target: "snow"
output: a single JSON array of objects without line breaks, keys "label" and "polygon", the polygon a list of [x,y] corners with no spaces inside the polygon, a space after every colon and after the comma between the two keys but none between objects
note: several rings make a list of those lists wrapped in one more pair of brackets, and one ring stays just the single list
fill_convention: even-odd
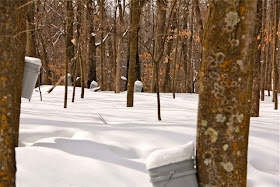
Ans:
[{"label": "snow", "polygon": [[127,81],[127,78],[123,76],[121,76],[121,79]]},{"label": "snow", "polygon": [[183,145],[176,146],[169,148],[157,150],[151,153],[148,157],[146,161],[146,168],[147,170],[170,164],[179,162],[190,159],[194,156],[194,142],[192,141],[188,143]]},{"label": "snow", "polygon": [[[103,187],[151,187],[150,178],[145,166],[149,154],[156,150],[162,149],[185,144],[196,139],[196,127],[198,99],[198,94],[176,94],[176,99],[172,99],[172,94],[161,94],[162,114],[162,122],[157,121],[157,113],[156,94],[150,93],[134,93],[134,108],[126,108],[126,91],[119,94],[111,92],[95,92],[85,89],[85,99],[78,98],[81,89],[77,88],[75,104],[71,102],[71,95],[69,94],[67,110],[63,108],[64,87],[58,86],[50,94],[46,93],[50,86],[42,86],[43,101],[41,103],[39,91],[34,93],[30,103],[27,99],[22,99],[22,104],[20,124],[20,147],[16,148],[17,166],[17,187],[70,187],[86,187],[90,186]],[[279,111],[273,110],[272,97],[266,97],[264,102],[261,102],[260,117],[251,119],[248,162],[248,187],[279,187]],[[70,85],[68,94],[73,92]],[[100,120],[101,115],[104,121]]]}]

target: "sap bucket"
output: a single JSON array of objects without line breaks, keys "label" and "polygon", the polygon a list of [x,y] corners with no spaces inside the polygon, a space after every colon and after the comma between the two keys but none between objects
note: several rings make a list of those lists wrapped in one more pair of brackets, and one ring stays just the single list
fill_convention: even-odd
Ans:
[{"label": "sap bucket", "polygon": [[183,145],[166,149],[158,150],[151,153],[148,158],[146,162],[146,167],[149,172],[151,180],[150,180],[154,187],[198,187],[198,183],[196,174],[197,172],[195,167],[194,146],[193,142]]},{"label": "sap bucket", "polygon": [[31,57],[25,57],[24,72],[23,82],[22,89],[22,97],[27,99],[31,99],[36,83],[38,76],[40,73],[40,69],[42,65],[40,59]]},{"label": "sap bucket", "polygon": [[136,82],[135,80],[134,92],[141,92],[142,91],[143,83],[142,82],[137,80]]}]

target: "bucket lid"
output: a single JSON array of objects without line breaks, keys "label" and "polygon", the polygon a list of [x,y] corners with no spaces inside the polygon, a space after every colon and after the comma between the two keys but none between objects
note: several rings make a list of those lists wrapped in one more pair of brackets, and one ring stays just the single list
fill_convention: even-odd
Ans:
[{"label": "bucket lid", "polygon": [[25,62],[28,62],[36,65],[41,67],[42,63],[41,65],[41,60],[37,58],[25,56]]}]

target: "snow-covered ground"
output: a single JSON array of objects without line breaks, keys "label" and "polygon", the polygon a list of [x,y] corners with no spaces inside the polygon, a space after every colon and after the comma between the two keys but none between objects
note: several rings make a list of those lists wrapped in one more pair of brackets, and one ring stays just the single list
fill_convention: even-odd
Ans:
[{"label": "snow-covered ground", "polygon": [[[156,94],[136,93],[134,108],[126,108],[126,93],[116,94],[112,92],[94,92],[86,90],[84,99],[79,98],[80,93],[78,88],[75,104],[71,102],[70,95],[67,109],[63,108],[64,87],[57,87],[51,94],[47,94],[48,86],[42,88],[44,101],[40,101],[38,92],[34,92],[31,102],[22,98],[22,107],[20,133],[20,147],[16,149],[17,165],[17,187],[147,187],[152,186],[149,181],[149,176],[145,168],[145,160],[151,152],[158,149],[183,144],[195,140],[198,98],[197,94],[176,94],[176,99],[172,99],[172,94],[161,94],[162,116],[163,121],[157,122]],[[248,187],[279,187],[279,111],[274,111],[271,99],[267,97],[265,101],[261,103],[260,117],[251,119],[249,151]],[[100,118],[104,118],[106,125]],[[68,92],[72,93],[71,86]]]}]

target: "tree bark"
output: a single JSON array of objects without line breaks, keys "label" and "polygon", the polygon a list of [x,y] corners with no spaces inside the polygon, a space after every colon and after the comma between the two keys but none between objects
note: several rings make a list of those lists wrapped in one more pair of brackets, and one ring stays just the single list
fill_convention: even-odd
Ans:
[{"label": "tree bark", "polygon": [[0,186],[7,186],[11,187],[15,186],[16,169],[15,156],[15,147],[18,141],[18,133],[20,109],[20,102],[22,83],[23,70],[26,41],[26,36],[25,32],[26,26],[26,11],[25,7],[20,7],[27,2],[25,1],[0,1],[0,53],[3,55],[0,55],[0,105],[1,109],[0,114],[1,117],[0,122],[0,127],[1,131],[0,136],[0,178]]},{"label": "tree bark", "polygon": [[267,32],[265,32],[266,26],[266,21],[267,13],[266,15],[267,4],[267,0],[264,0],[263,3],[263,8],[262,25],[262,58],[261,73],[262,77],[261,78],[261,101],[264,101],[265,95],[265,80],[266,71],[265,73],[266,61],[266,50],[267,46],[265,40],[265,39],[267,36]]},{"label": "tree bark", "polygon": [[90,88],[90,85],[93,80],[96,81],[97,81],[96,72],[96,52],[95,37],[93,21],[93,0],[88,0],[88,4],[87,6],[89,10],[88,11],[89,30],[89,41],[88,50],[89,54],[88,65],[87,84],[87,88]]},{"label": "tree bark", "polygon": [[204,32],[202,65],[200,73],[199,100],[197,131],[197,153],[198,177],[200,186],[246,186],[247,180],[247,163],[248,141],[250,114],[250,106],[252,79],[252,62],[249,57],[255,49],[251,49],[252,37],[254,26],[254,18],[256,14],[256,5],[257,1],[253,0],[242,1],[236,0],[230,1],[210,1],[207,21]]},{"label": "tree bark", "polygon": [[130,47],[129,66],[128,80],[127,91],[127,107],[133,107],[134,91],[135,73],[136,61],[137,49],[138,43],[137,45],[138,39],[137,41],[138,28],[140,20],[140,11],[139,0],[131,0],[131,16],[130,37]]},{"label": "tree bark", "polygon": [[27,10],[27,43],[27,55],[31,57],[37,57],[36,53],[35,36],[35,31],[36,27],[34,19],[35,6],[35,2],[32,2],[29,6]]},{"label": "tree bark", "polygon": [[276,34],[278,29],[279,20],[280,2],[279,0],[274,0],[274,28],[273,37],[274,41],[273,52],[273,61],[272,59],[273,67],[273,93],[274,109],[277,110],[278,108],[278,99],[277,95],[278,91],[277,90],[279,79],[278,71],[277,56],[277,45],[278,35]]},{"label": "tree bark", "polygon": [[[100,0],[100,27],[101,37],[100,54],[100,69],[101,81],[101,85],[104,85],[104,69],[105,53],[105,45],[103,41],[104,35],[104,30],[105,32],[104,27],[104,0]],[[103,86],[101,90],[104,90]]]},{"label": "tree bark", "polygon": [[118,35],[116,39],[117,41],[116,58],[116,68],[115,85],[116,93],[120,93],[121,74],[121,61],[122,53],[123,33],[124,20],[123,17],[123,9],[120,0],[118,0],[119,19],[119,23],[117,33]]},{"label": "tree bark", "polygon": [[[21,101],[22,87],[22,83],[24,71],[24,63],[25,51],[27,36],[24,31],[26,30],[26,25],[25,23],[27,19],[26,16],[26,9],[27,8],[23,7],[16,12],[17,18],[17,28],[16,47],[17,55],[15,55],[17,58],[17,63],[14,64],[15,70],[14,76],[15,76],[17,81],[15,83],[14,91],[15,95],[14,100],[15,111],[13,112],[14,114],[14,124],[16,125],[15,134],[15,145],[17,148],[19,139],[20,108]],[[24,0],[17,2],[17,7],[19,7],[27,3],[27,0]]]},{"label": "tree bark", "polygon": [[73,54],[72,56],[72,51],[71,47],[73,47],[71,40],[72,40],[73,31],[73,27],[71,17],[72,12],[73,14],[73,8],[72,1],[67,1],[66,9],[67,9],[66,27],[65,40],[65,80],[65,86],[64,103],[64,108],[67,108],[67,104],[68,86],[68,71],[69,73],[68,66],[70,61],[71,61]]},{"label": "tree bark", "polygon": [[257,5],[257,12],[255,22],[255,29],[253,37],[254,38],[252,47],[253,46],[255,48],[255,52],[252,56],[253,60],[253,77],[252,94],[251,113],[251,117],[259,117],[260,96],[260,83],[261,63],[261,46],[260,48],[261,43],[261,39],[262,17],[262,0],[258,0]]}]

